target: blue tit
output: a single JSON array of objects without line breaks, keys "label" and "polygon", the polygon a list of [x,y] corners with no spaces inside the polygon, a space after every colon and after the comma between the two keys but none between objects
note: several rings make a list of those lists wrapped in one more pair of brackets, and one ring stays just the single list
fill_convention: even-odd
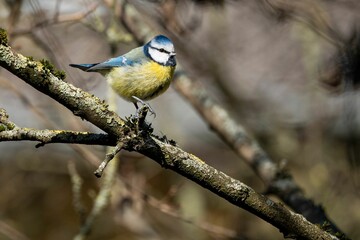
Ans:
[{"label": "blue tit", "polygon": [[102,74],[115,92],[126,100],[134,103],[137,110],[138,108],[137,102],[139,101],[143,103],[142,100],[146,101],[155,98],[167,90],[173,77],[176,65],[175,55],[176,55],[174,46],[171,40],[165,36],[159,34],[143,46],[136,48],[125,54],[108,60],[104,62],[91,64],[70,64],[71,67],[75,67],[87,72],[98,72]]}]

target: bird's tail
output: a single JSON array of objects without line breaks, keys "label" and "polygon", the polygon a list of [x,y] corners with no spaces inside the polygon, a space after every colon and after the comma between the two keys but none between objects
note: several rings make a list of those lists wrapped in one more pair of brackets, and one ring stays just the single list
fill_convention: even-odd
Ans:
[{"label": "bird's tail", "polygon": [[92,71],[88,69],[90,69],[90,68],[98,64],[99,63],[96,63],[92,64],[69,64],[69,66],[76,68],[78,68],[84,71]]}]

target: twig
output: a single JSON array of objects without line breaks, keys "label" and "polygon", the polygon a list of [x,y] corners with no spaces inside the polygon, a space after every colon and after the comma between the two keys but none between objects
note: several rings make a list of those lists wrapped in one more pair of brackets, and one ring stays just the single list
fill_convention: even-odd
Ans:
[{"label": "twig", "polygon": [[[29,97],[25,92],[20,90],[19,88],[9,81],[2,81],[0,88],[7,88],[15,94],[18,99],[23,103],[25,108],[34,113],[38,120],[41,121],[44,126],[49,129],[54,129],[57,125],[52,120],[47,117],[46,113],[43,112],[43,109],[40,109],[37,105],[32,103],[31,99]],[[84,159],[85,159],[95,166],[98,166],[99,160],[94,154],[85,147],[81,145],[77,144],[71,144],[69,147],[77,153]],[[101,145],[102,142],[108,146],[110,145],[115,146],[116,144],[116,138],[113,138],[113,144],[106,144],[107,140],[106,140],[104,135],[104,138],[100,138],[97,145]],[[73,124],[77,121],[72,121],[71,127],[76,128],[82,128],[77,124]],[[70,115],[70,112],[65,114]],[[38,141],[35,138],[34,141]],[[4,141],[7,139],[3,139]],[[27,129],[29,128],[24,128]]]},{"label": "twig", "polygon": [[11,130],[2,131],[0,130],[0,141],[37,141],[41,142],[35,146],[40,147],[50,143],[84,144],[89,145],[100,145],[111,146],[115,145],[115,139],[110,136],[106,134],[85,132],[69,131],[63,130],[49,130],[47,129],[41,130],[29,128],[20,128],[16,127]]},{"label": "twig", "polygon": [[100,178],[101,177],[104,170],[110,161],[114,158],[117,153],[121,151],[124,145],[124,143],[123,142],[119,142],[111,151],[110,153],[106,154],[105,158],[101,163],[98,168],[94,173],[96,177]]},{"label": "twig", "polygon": [[31,28],[21,29],[20,29],[13,31],[11,36],[14,37],[21,35],[30,34],[31,32],[32,34],[35,29],[44,27],[49,25],[65,23],[70,22],[75,22],[81,20],[86,17],[90,14],[94,12],[99,6],[101,2],[102,1],[98,1],[98,2],[93,3],[88,7],[86,11],[81,11],[73,13],[65,14],[59,15],[61,14],[56,13],[53,18],[45,18],[40,21],[36,22]]},{"label": "twig", "polygon": [[[131,121],[135,121],[135,126],[136,126],[135,130],[136,134],[141,134],[141,131],[145,131],[150,127],[146,124],[145,120],[148,112],[150,108],[149,105],[145,105],[139,109],[138,110],[136,114],[136,118]],[[110,153],[106,154],[105,158],[101,163],[98,168],[94,173],[95,176],[99,178],[101,177],[104,170],[109,162],[114,158],[116,154],[122,150],[125,144],[124,142],[120,141],[119,141],[113,149],[112,148]]]}]

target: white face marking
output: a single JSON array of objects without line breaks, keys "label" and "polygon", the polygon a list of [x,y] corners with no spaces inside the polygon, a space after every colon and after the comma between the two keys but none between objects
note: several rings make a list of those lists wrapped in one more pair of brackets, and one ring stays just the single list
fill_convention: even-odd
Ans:
[{"label": "white face marking", "polygon": [[149,54],[153,60],[157,62],[162,64],[166,64],[168,61],[170,57],[175,55],[174,45],[172,44],[159,44],[158,42],[152,41],[151,40],[148,50]]},{"label": "white face marking", "polygon": [[157,62],[163,64],[167,64],[165,63],[169,60],[170,56],[169,54],[165,52],[161,52],[157,49],[156,49],[149,47],[149,54],[153,60]]}]

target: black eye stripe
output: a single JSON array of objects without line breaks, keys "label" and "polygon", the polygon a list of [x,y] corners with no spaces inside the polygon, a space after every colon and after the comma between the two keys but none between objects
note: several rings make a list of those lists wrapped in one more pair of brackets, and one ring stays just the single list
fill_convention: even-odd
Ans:
[{"label": "black eye stripe", "polygon": [[148,46],[151,48],[159,51],[162,52],[169,54],[170,54],[170,52],[162,48],[158,49],[160,48],[156,48],[152,46]]}]

